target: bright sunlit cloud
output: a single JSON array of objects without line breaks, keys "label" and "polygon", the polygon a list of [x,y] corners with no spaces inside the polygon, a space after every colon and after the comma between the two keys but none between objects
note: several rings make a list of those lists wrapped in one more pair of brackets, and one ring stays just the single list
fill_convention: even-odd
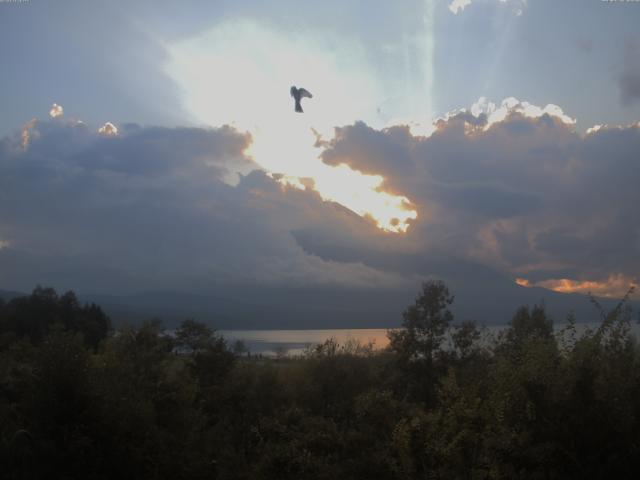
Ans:
[{"label": "bright sunlit cloud", "polygon": [[618,298],[622,298],[627,292],[631,286],[637,287],[637,280],[621,274],[611,275],[606,279],[602,281],[583,281],[563,278],[561,279],[549,279],[533,283],[526,279],[522,278],[516,278],[516,284],[526,287],[540,287],[563,293],[579,293],[584,294],[591,293],[596,296]]},{"label": "bright sunlit cloud", "polygon": [[450,4],[449,3],[449,8],[452,13],[456,14],[460,11],[464,10],[464,8],[470,4],[472,0],[452,0]]},{"label": "bright sunlit cloud", "polygon": [[118,130],[116,126],[112,123],[110,122],[106,122],[103,126],[98,129],[98,133],[107,136],[115,136],[118,134]]},{"label": "bright sunlit cloud", "polygon": [[574,125],[577,121],[570,117],[563,112],[562,108],[554,104],[548,104],[544,107],[540,107],[525,101],[521,101],[514,97],[510,97],[506,98],[498,105],[490,101],[485,97],[481,97],[478,101],[473,104],[470,111],[474,116],[478,116],[482,114],[487,114],[487,123],[485,129],[498,122],[504,121],[509,114],[518,113],[530,118],[538,118],[546,114],[558,118],[564,123],[570,125]]},{"label": "bright sunlit cloud", "polygon": [[51,108],[49,112],[50,117],[52,118],[56,118],[62,116],[64,112],[64,110],[62,106],[57,104],[58,103],[54,103]]},{"label": "bright sunlit cloud", "polygon": [[[215,28],[198,37],[167,47],[172,57],[167,70],[182,88],[184,104],[190,113],[200,121],[216,126],[226,124],[251,132],[253,141],[248,151],[255,161],[269,172],[284,175],[282,181],[292,183],[292,177],[313,178],[313,186],[324,199],[335,201],[361,215],[371,215],[381,229],[398,232],[405,231],[409,225],[408,220],[418,216],[407,198],[378,191],[383,177],[362,174],[344,166],[335,167],[324,164],[318,157],[321,151],[317,146],[319,138],[327,140],[333,137],[335,126],[350,124],[359,119],[376,117],[376,108],[383,96],[382,88],[376,84],[375,77],[365,60],[366,56],[358,45],[345,43],[333,46],[314,38],[269,30],[251,22],[231,22]],[[302,102],[304,114],[296,113],[289,91],[291,85],[307,88],[314,96]]]},{"label": "bright sunlit cloud", "polygon": [[323,199],[338,202],[362,216],[369,215],[374,219],[379,227],[387,231],[402,232],[407,230],[410,220],[417,218],[417,213],[413,208],[409,199],[403,196],[397,196],[378,190],[383,181],[383,177],[376,175],[365,175],[343,164],[338,166],[330,166],[319,160],[320,148],[315,146],[317,139],[312,130],[302,122],[285,122],[287,129],[281,125],[256,129],[253,134],[253,142],[246,152],[267,170],[284,175],[280,181],[298,188],[307,188],[309,182],[302,182],[300,178],[311,178],[314,188]]},{"label": "bright sunlit cloud", "polygon": [[[462,11],[468,6],[472,3],[472,0],[452,0],[449,4],[449,9],[453,14],[457,14]],[[526,0],[499,0],[500,3],[505,4],[513,4],[513,11],[515,15],[522,15],[524,8],[526,5]]]}]

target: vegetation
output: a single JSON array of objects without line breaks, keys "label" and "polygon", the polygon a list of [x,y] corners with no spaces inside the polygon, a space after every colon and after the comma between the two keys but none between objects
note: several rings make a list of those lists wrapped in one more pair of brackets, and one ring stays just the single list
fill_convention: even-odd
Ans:
[{"label": "vegetation", "polygon": [[389,332],[391,346],[382,352],[354,343],[339,345],[331,338],[299,358],[257,359],[244,356],[242,344],[230,349],[223,338],[201,323],[188,319],[170,336],[155,321],[113,332],[103,311],[95,305],[81,306],[72,292],[59,296],[53,290],[37,288],[32,295],[0,304],[0,476],[7,478],[338,479],[635,478],[640,469],[640,350],[631,330],[631,312],[625,309],[625,298],[613,312],[604,312],[601,327],[580,333],[573,318],[557,333],[543,306],[521,307],[501,335],[490,339],[472,322],[456,324],[449,308],[454,298],[443,283],[428,282],[405,312],[403,329]]}]

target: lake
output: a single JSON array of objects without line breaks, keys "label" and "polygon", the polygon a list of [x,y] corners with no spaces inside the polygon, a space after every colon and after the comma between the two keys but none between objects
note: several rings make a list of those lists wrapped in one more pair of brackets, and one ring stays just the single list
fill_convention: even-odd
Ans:
[{"label": "lake", "polygon": [[[267,356],[286,355],[301,355],[307,348],[321,343],[330,338],[335,338],[340,345],[349,340],[356,340],[363,344],[372,342],[377,350],[388,346],[387,329],[318,329],[316,330],[218,330],[219,334],[223,335],[231,347],[238,340],[242,341],[247,349],[252,354]],[[485,335],[491,336],[497,334],[507,326],[504,325],[485,327]],[[576,325],[578,335],[587,328],[597,329],[599,323],[582,323]],[[631,326],[633,331],[637,336],[640,332],[640,326],[635,321]],[[564,327],[566,323],[559,323],[554,325],[556,331]]]},{"label": "lake", "polygon": [[274,356],[278,354],[297,355],[302,354],[307,347],[319,344],[330,338],[335,338],[340,345],[351,339],[358,341],[363,344],[373,342],[376,348],[385,348],[388,344],[387,329],[319,329],[317,330],[221,330],[217,332],[226,338],[231,347],[236,340],[241,340],[249,351],[253,354],[260,354],[266,356]]}]

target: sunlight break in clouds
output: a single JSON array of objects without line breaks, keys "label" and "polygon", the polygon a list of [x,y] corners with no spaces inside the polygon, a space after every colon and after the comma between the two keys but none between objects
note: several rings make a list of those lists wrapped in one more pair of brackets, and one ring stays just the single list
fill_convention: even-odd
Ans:
[{"label": "sunlight break in clouds", "polygon": [[[322,163],[318,158],[323,143],[334,135],[334,127],[352,123],[357,119],[374,117],[378,98],[383,98],[383,92],[376,85],[370,67],[362,60],[367,56],[356,46],[342,43],[339,48],[331,48],[318,39],[268,30],[251,22],[228,22],[192,39],[167,47],[172,59],[166,69],[182,88],[186,107],[197,120],[215,126],[228,124],[251,133],[253,142],[248,151],[255,161],[269,172],[283,175],[283,182],[298,184],[292,177],[313,179],[311,185],[324,199],[335,201],[363,216],[370,215],[381,229],[400,233],[407,230],[409,220],[418,217],[408,198],[378,191],[383,177],[362,174],[346,166],[334,167]],[[303,86],[315,96],[306,103],[304,115],[294,112],[293,101],[289,94],[290,85]]]}]

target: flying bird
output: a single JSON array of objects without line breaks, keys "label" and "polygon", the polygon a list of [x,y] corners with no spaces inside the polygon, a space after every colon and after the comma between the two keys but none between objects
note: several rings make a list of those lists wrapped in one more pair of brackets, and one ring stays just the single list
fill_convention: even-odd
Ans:
[{"label": "flying bird", "polygon": [[303,113],[303,110],[301,106],[301,99],[305,97],[312,98],[312,94],[304,88],[297,88],[293,85],[290,90],[290,94],[295,100],[295,111],[298,112]]}]

